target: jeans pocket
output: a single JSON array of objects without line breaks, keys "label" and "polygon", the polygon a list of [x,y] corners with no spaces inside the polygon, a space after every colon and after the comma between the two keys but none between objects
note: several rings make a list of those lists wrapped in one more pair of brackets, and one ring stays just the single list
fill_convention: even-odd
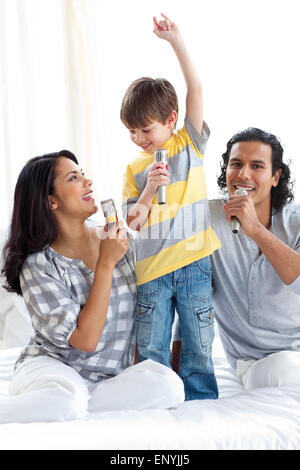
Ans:
[{"label": "jeans pocket", "polygon": [[202,346],[205,351],[209,351],[211,348],[214,336],[214,309],[212,305],[208,307],[194,309],[194,313],[197,315],[198,319],[199,331],[201,343]]},{"label": "jeans pocket", "polygon": [[201,279],[205,279],[209,276],[211,275],[211,266],[210,257],[208,256],[206,257],[195,261],[195,265],[196,265],[198,269],[201,274]]},{"label": "jeans pocket", "polygon": [[191,277],[189,287],[189,295],[192,300],[193,304],[197,303],[201,303],[203,307],[207,307],[211,305],[212,301],[212,280],[210,266],[210,261],[209,256],[193,263],[191,266]]},{"label": "jeans pocket", "polygon": [[161,291],[161,282],[162,282],[161,278],[156,278],[156,279],[140,285],[137,288],[138,297],[140,296],[144,297],[145,296],[147,297],[152,295],[157,294]]},{"label": "jeans pocket", "polygon": [[152,312],[153,308],[153,304],[145,304],[137,300],[136,309],[135,321],[136,325],[136,341],[138,346],[147,346],[149,342],[151,330]]}]

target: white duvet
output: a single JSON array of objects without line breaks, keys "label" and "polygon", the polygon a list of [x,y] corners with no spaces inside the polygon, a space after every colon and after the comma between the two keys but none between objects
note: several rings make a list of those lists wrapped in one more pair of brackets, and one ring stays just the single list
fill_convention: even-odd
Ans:
[{"label": "white duvet", "polygon": [[[69,422],[39,423],[20,424],[16,423],[0,425],[0,449],[57,449],[154,450],[205,450],[278,449],[300,449],[300,387],[286,387],[257,389],[250,392],[246,392],[226,360],[218,336],[214,343],[213,355],[220,396],[219,400],[198,400],[184,403],[176,409],[168,410],[161,410],[110,412],[91,414],[83,419]],[[14,363],[19,353],[19,348],[0,350],[0,399],[7,397],[7,390]]]}]

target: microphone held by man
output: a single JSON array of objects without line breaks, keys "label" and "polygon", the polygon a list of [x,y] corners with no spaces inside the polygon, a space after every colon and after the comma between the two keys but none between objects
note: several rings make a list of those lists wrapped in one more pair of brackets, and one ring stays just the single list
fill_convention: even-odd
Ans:
[{"label": "microphone held by man", "polygon": [[[239,234],[240,230],[240,223],[239,219],[235,216],[233,216],[231,221],[232,231],[235,234]],[[248,194],[247,190],[243,188],[238,188],[235,192],[234,194],[238,196],[247,196]]]}]

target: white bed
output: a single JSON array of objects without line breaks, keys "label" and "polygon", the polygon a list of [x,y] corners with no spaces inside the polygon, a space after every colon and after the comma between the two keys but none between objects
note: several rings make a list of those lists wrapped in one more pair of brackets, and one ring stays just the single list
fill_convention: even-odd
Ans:
[{"label": "white bed", "polygon": [[[69,422],[38,423],[20,424],[22,423],[0,424],[0,450],[21,449],[47,449],[152,450],[260,450],[300,449],[300,387],[267,388],[246,392],[227,361],[217,333],[213,348],[213,355],[220,396],[219,400],[209,400],[186,402],[176,409],[162,410],[110,412],[91,414],[83,419]],[[32,332],[29,316],[21,298],[13,294],[9,294],[0,287],[0,349],[0,400],[7,397],[8,386],[13,370],[14,363],[22,346],[26,343]]]},{"label": "white bed", "polygon": [[[186,402],[176,409],[168,410],[161,410],[114,412],[91,414],[83,419],[69,422],[39,423],[20,424],[16,423],[0,425],[0,450],[20,449],[73,449],[88,450],[92,449],[119,450],[161,450],[187,450],[198,449],[215,450],[266,449],[270,450],[281,449],[300,449],[300,387],[290,387],[259,389],[246,393],[236,377],[224,356],[219,338],[216,338],[214,348],[215,367],[220,393],[219,400],[209,400]],[[14,363],[21,348],[11,348],[0,351],[0,399],[7,397],[7,390]]]}]

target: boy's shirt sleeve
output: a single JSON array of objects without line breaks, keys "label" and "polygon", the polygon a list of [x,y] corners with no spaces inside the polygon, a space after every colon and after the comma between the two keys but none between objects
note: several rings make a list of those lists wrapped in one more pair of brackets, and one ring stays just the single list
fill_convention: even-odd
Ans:
[{"label": "boy's shirt sleeve", "polygon": [[134,177],[131,166],[128,164],[123,180],[122,203],[122,213],[125,220],[130,209],[130,207],[134,205],[137,201],[139,197],[139,193]]},{"label": "boy's shirt sleeve", "polygon": [[184,127],[189,136],[194,147],[199,157],[203,158],[204,156],[205,151],[208,139],[210,135],[210,130],[208,126],[204,120],[201,133],[195,128],[193,124],[188,117],[189,116],[186,116],[184,122]]}]

